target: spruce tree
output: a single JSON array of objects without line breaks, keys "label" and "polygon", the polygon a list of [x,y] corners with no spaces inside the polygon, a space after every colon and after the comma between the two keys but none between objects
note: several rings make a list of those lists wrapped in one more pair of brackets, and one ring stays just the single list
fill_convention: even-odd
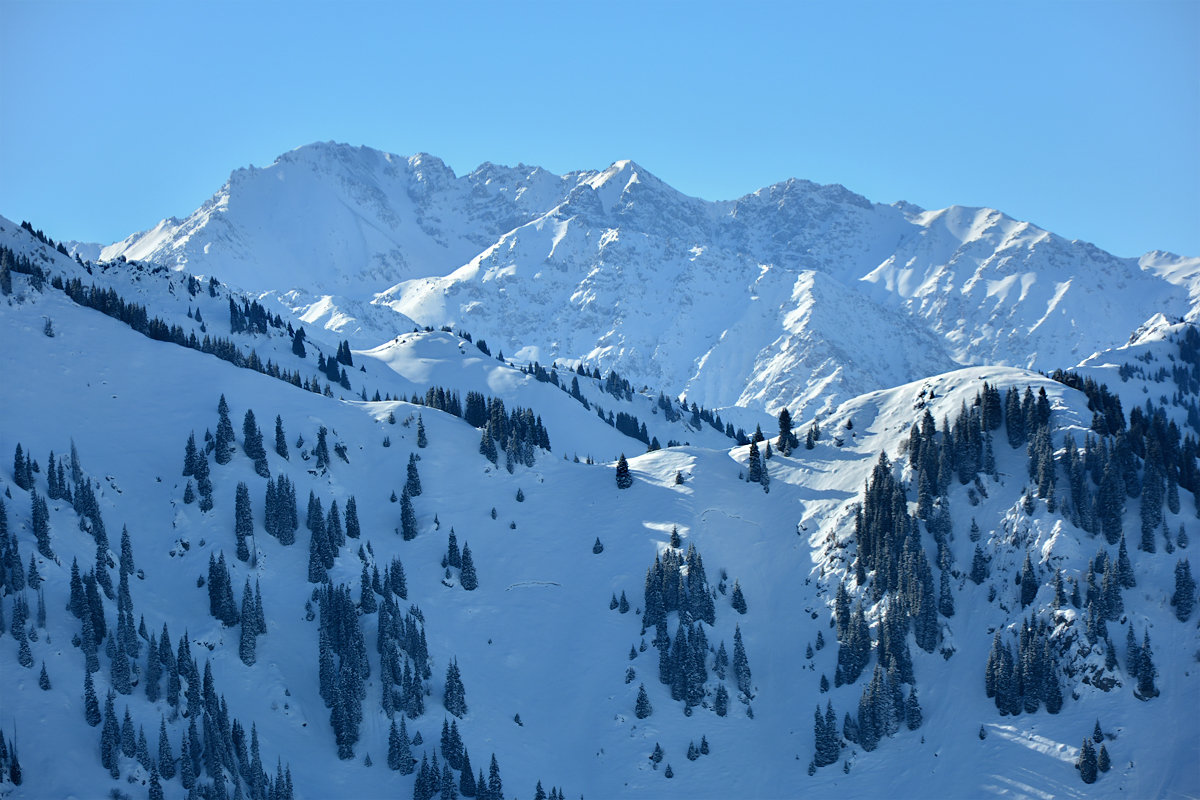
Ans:
[{"label": "spruce tree", "polygon": [[240,561],[247,562],[250,558],[248,543],[249,537],[253,535],[253,520],[248,487],[244,482],[239,482],[236,487],[235,502],[235,522],[236,556]]},{"label": "spruce tree", "polygon": [[229,410],[228,405],[223,394],[219,398],[218,411],[219,417],[215,441],[214,460],[220,465],[227,464],[232,457],[234,438],[234,433],[229,417]]},{"label": "spruce tree", "polygon": [[472,591],[478,588],[478,581],[474,564],[469,545],[464,544],[461,555],[462,559],[461,576],[460,582],[464,590]]},{"label": "spruce tree", "polygon": [[165,723],[165,716],[160,716],[160,725],[157,762],[159,771],[163,778],[170,781],[176,773],[173,754],[171,748]]},{"label": "spruce tree", "polygon": [[1098,766],[1096,753],[1091,740],[1085,737],[1076,766],[1079,770],[1082,781],[1086,784],[1091,784],[1096,782]]},{"label": "spruce tree", "polygon": [[743,593],[740,587],[740,584],[736,579],[731,597],[731,606],[740,614],[747,614],[748,608]]},{"label": "spruce tree", "polygon": [[419,496],[422,492],[421,483],[417,468],[415,454],[410,454],[407,469],[407,478],[405,486],[406,493],[411,497]]},{"label": "spruce tree", "polygon": [[762,463],[760,454],[756,443],[752,442],[748,447],[748,463],[746,480],[751,483],[760,483],[762,478]]},{"label": "spruce tree", "polygon": [[650,716],[653,712],[653,708],[648,697],[643,683],[639,688],[635,706],[635,714],[638,719],[643,719]]},{"label": "spruce tree", "polygon": [[277,415],[275,422],[275,450],[277,454],[285,460],[289,460],[289,451],[283,427],[281,416]]},{"label": "spruce tree", "polygon": [[85,719],[88,725],[94,727],[99,724],[101,720],[101,716],[91,671],[85,669],[84,686],[84,711]]},{"label": "spruce tree", "polygon": [[254,593],[247,576],[243,593],[240,618],[241,622],[239,649],[239,656],[242,662],[249,667],[256,663],[256,638],[258,631],[258,622],[255,610]]},{"label": "spruce tree", "polygon": [[502,782],[500,774],[500,770],[494,752],[490,761],[488,780],[488,800],[503,800]]},{"label": "spruce tree", "polygon": [[402,538],[407,541],[414,539],[417,535],[417,523],[415,513],[406,488],[401,495],[401,526]]},{"label": "spruce tree", "polygon": [[461,718],[467,713],[467,707],[465,699],[465,689],[462,682],[456,658],[447,667],[444,691],[444,705],[447,711],[456,717]]},{"label": "spruce tree", "polygon": [[1148,630],[1145,628],[1143,642],[1139,649],[1140,661],[1137,672],[1137,681],[1136,694],[1140,699],[1145,700],[1156,697],[1159,693],[1154,680],[1157,674],[1157,669],[1153,663]]},{"label": "spruce tree", "polygon": [[1170,602],[1175,609],[1176,617],[1182,622],[1188,620],[1194,607],[1196,592],[1196,583],[1191,574],[1189,562],[1186,558],[1176,563],[1175,572],[1175,588]]},{"label": "spruce tree", "polygon": [[622,453],[619,458],[616,468],[616,484],[618,489],[628,489],[633,485],[633,481],[625,455]]},{"label": "spruce tree", "polygon": [[751,672],[740,632],[740,626],[735,626],[734,649],[732,666],[738,690],[747,698],[751,696]]}]

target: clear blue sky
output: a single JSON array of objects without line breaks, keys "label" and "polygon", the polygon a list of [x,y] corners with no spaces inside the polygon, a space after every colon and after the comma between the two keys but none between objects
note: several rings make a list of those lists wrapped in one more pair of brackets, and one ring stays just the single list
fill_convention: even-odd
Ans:
[{"label": "clear blue sky", "polygon": [[109,242],[197,208],[239,166],[268,164],[288,149],[316,140],[338,140],[407,155],[421,150],[440,156],[460,174],[484,161],[538,164],[559,173],[631,158],[686,193],[710,199],[732,198],[791,176],[844,185],[878,202],[906,200],[928,207],[986,205],[1126,256],[1157,248],[1200,256],[1200,1],[1106,0],[1083,2],[630,2],[313,3],[0,0],[0,214],[31,221],[55,238]]}]

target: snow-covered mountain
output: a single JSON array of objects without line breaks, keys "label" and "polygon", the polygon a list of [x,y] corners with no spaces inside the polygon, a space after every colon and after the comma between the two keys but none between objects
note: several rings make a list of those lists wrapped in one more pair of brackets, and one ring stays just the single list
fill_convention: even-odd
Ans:
[{"label": "snow-covered mountain", "polygon": [[584,361],[605,370],[613,368],[636,384],[668,388],[710,408],[742,406],[773,413],[786,406],[799,416],[830,409],[842,399],[960,365],[995,363],[1041,370],[1078,363],[1096,351],[1114,347],[1155,312],[1195,320],[1200,306],[1200,260],[1153,252],[1139,260],[1117,258],[1084,242],[1070,241],[994,210],[957,207],[928,212],[906,203],[878,205],[841,187],[790,179],[733,201],[708,202],[684,196],[630,160],[602,170],[553,175],[537,167],[484,165],[461,178],[429,154],[407,158],[327,142],[298,148],[268,167],[237,170],[212,199],[185,220],[172,219],[102,250],[105,261],[123,256],[217,277],[247,291],[271,298],[361,347],[374,346],[410,324],[463,327],[525,360]]},{"label": "snow-covered mountain", "polygon": [[[0,797],[157,796],[270,797],[326,797],[454,796],[464,784],[460,761],[448,766],[440,732],[450,719],[485,783],[494,754],[505,798],[534,798],[537,783],[583,797],[1002,796],[1197,797],[1197,611],[1182,615],[1176,574],[1200,537],[1196,499],[1200,337],[1194,325],[1159,317],[1060,381],[1020,368],[992,365],[943,370],[933,362],[852,361],[849,341],[817,338],[840,309],[857,310],[877,337],[937,337],[907,324],[904,304],[880,308],[822,268],[779,279],[780,268],[761,268],[756,292],[793,292],[792,337],[778,348],[800,359],[742,390],[756,397],[810,365],[827,364],[826,382],[875,380],[933,366],[928,375],[842,400],[820,419],[797,418],[795,432],[813,442],[762,461],[769,481],[750,483],[751,453],[658,392],[563,369],[548,374],[491,356],[462,332],[407,329],[344,360],[330,331],[315,326],[296,353],[298,317],[269,319],[253,331],[254,300],[220,283],[144,263],[83,264],[1,218],[0,243],[13,291],[0,294],[0,336],[7,346],[0,451],[27,454],[0,469],[0,619],[0,761],[21,763],[21,785],[0,778]],[[905,490],[912,519],[901,574],[942,578],[940,588],[883,591],[887,566],[858,573],[877,506],[863,489],[883,476]],[[363,638],[367,674],[350,679],[350,649],[329,658],[336,686],[363,686],[354,739],[339,758],[335,693],[321,687],[322,616],[335,614],[318,581],[325,576],[357,606],[338,616],[339,639]],[[292,544],[267,531],[266,486],[283,476],[292,483],[302,521],[308,494],[349,534],[348,502],[354,498],[360,536],[322,555],[321,537],[301,521]],[[702,595],[680,575],[688,612],[667,611],[665,655],[656,652],[656,625],[643,626],[647,569],[696,547],[708,579]],[[1147,429],[1176,448],[1155,525],[1145,494],[1123,498],[1117,518],[1129,547],[1118,547],[1090,513],[1107,513],[1104,459],[1132,469],[1120,480],[1150,486],[1159,463]],[[476,393],[531,412],[549,436],[531,449],[453,404]],[[415,667],[423,709],[384,710],[384,686],[405,697],[380,649],[395,636],[379,619],[387,604],[421,642],[403,638],[395,668]],[[853,637],[838,623],[838,586],[863,607],[869,648],[861,675],[837,680]],[[893,705],[868,698],[874,681],[910,706],[870,746],[846,729]],[[984,690],[995,643],[1021,658],[998,684],[1009,699],[1021,684],[1022,713],[1004,713]],[[215,619],[210,558],[224,554],[234,604],[253,592],[239,623]],[[666,447],[629,458],[631,488],[617,488],[613,462],[646,449],[611,414],[638,419]],[[983,386],[1032,398],[1014,419],[981,422]],[[442,763],[455,791],[388,764],[405,752]],[[814,707],[835,717],[834,763],[819,766]],[[114,586],[70,611],[74,566],[88,583],[103,573]],[[181,475],[192,432],[212,484],[209,511],[197,475]],[[1088,786],[1075,768],[1085,739],[1111,766]],[[1051,459],[1030,473],[1044,434],[1011,430],[1037,418],[1042,391]],[[1087,441],[1119,396],[1128,430]],[[84,688],[89,642],[95,646],[97,721],[91,726]],[[670,655],[702,634],[707,644],[684,677]],[[400,560],[407,580],[402,597],[370,577]],[[175,658],[150,663],[148,638],[166,629]],[[775,438],[774,419],[744,408],[736,422]],[[234,425],[226,464],[218,457],[221,397]],[[238,484],[247,486],[251,517],[239,558]],[[257,457],[241,422],[253,410],[268,447]],[[923,511],[930,456],[937,465],[939,500]],[[469,544],[479,587],[449,557],[452,530],[460,564]],[[713,349],[699,370],[714,379],[733,368]],[[465,710],[446,694],[453,663],[465,686]],[[913,661],[911,681],[885,667],[902,651]],[[262,606],[265,630],[245,635],[255,596]],[[1121,588],[1104,558],[1129,566],[1134,583]],[[1107,383],[1110,394],[1071,388],[1086,377]],[[97,643],[92,619],[104,617],[112,649]],[[105,752],[109,689],[117,745]],[[389,748],[390,729],[404,719],[406,745]],[[763,336],[742,318],[729,336]],[[334,363],[346,383],[317,370],[317,361]],[[495,429],[495,462],[479,452]],[[886,621],[902,614],[902,647]],[[1050,709],[1050,679],[1062,695],[1062,709]],[[1149,425],[1160,410],[1177,433]],[[405,492],[409,470],[417,472],[420,494]],[[921,623],[937,592],[933,629]],[[121,752],[126,714],[131,756]],[[734,377],[708,391],[734,391]]]},{"label": "snow-covered mountain", "polygon": [[[470,797],[456,734],[485,786],[494,762],[506,798],[555,797],[1200,797],[1197,593],[1188,559],[1199,541],[1200,261],[1159,253],[1123,260],[986,210],[877,205],[842,189],[793,180],[723,204],[684,197],[632,162],[558,177],[538,168],[485,166],[460,178],[430,155],[405,159],[361,148],[313,144],[263,169],[241,170],[197,213],[109,247],[62,243],[0,217],[0,337],[7,355],[0,410],[0,798],[128,796],[166,798]],[[781,409],[790,408],[795,443],[779,439]]]}]

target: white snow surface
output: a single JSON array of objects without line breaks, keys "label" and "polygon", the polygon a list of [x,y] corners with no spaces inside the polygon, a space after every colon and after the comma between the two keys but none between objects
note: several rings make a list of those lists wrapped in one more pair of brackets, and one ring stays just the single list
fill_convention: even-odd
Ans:
[{"label": "white snow surface", "polygon": [[[1044,388],[1052,402],[1055,445],[1070,431],[1080,442],[1091,418],[1084,395],[1019,367],[977,366],[901,381],[894,376],[948,358],[944,352],[885,374],[897,385],[832,402],[823,394],[822,437],[815,448],[770,459],[771,491],[737,480],[748,455],[711,430],[693,431],[652,414],[653,393],[622,404],[581,379],[588,400],[639,415],[662,437],[693,443],[632,457],[633,488],[615,489],[611,459],[637,447],[560,390],[488,357],[454,334],[407,331],[355,353],[354,390],[324,397],[173,344],[153,341],[49,288],[39,294],[18,274],[12,296],[0,299],[0,332],[7,352],[0,454],[20,444],[40,462],[76,444],[116,551],[122,526],[129,526],[139,578],[131,580],[134,611],[152,631],[187,632],[202,670],[207,660],[235,718],[257,726],[268,771],[278,756],[291,767],[298,797],[409,797],[414,781],[386,768],[387,719],[380,710],[374,614],[360,617],[372,666],[355,760],[338,761],[325,705],[317,694],[317,623],[305,620],[307,533],[302,524],[295,546],[283,547],[261,528],[264,483],[240,449],[242,414],[253,408],[266,437],[270,470],[294,480],[302,514],[309,490],[327,503],[354,496],[375,563],[403,559],[411,601],[423,610],[433,667],[424,716],[408,724],[432,748],[442,727],[442,680],[451,658],[461,667],[469,710],[459,725],[476,770],[495,752],[508,798],[530,798],[536,781],[590,798],[865,796],[975,798],[1200,797],[1198,635],[1195,622],[1179,623],[1168,603],[1176,555],[1130,550],[1139,585],[1123,594],[1129,621],[1151,631],[1161,697],[1141,703],[1126,680],[1109,692],[1068,679],[1063,713],[1001,717],[983,691],[983,669],[994,629],[1014,629],[1024,617],[1013,582],[1028,542],[1045,569],[1079,577],[1101,543],[1039,505],[1031,517],[1019,507],[1027,459],[996,437],[999,480],[983,479],[988,497],[971,506],[964,485],[951,488],[956,563],[969,565],[973,546],[965,533],[974,517],[993,561],[990,583],[954,580],[956,616],[940,620],[952,657],[911,649],[926,723],[883,740],[873,754],[847,747],[848,774],[837,764],[806,775],[813,748],[812,707],[832,701],[839,720],[856,705],[862,683],[819,693],[820,675],[832,677],[837,648],[829,622],[834,589],[847,568],[842,546],[853,537],[852,507],[881,451],[898,460],[901,443],[926,407],[940,423],[983,386]],[[79,624],[65,609],[71,560],[90,569],[96,548],[67,503],[50,501],[50,524],[57,561],[38,556],[48,611],[48,626],[32,644],[35,668],[21,669],[13,636],[0,636],[0,727],[18,746],[26,782],[0,791],[15,798],[107,796],[110,787],[144,797],[144,771],[126,758],[117,782],[99,765],[99,729],[85,725],[81,698],[83,655],[70,641]],[[655,648],[627,657],[642,638],[638,616],[608,610],[612,593],[640,608],[645,570],[668,544],[671,526],[700,550],[713,585],[723,570],[745,590],[749,612],[739,616],[721,594],[708,640],[730,650],[739,625],[753,673],[753,719],[735,698],[727,718],[699,706],[689,718],[658,681]],[[361,402],[358,389],[404,397],[434,383],[494,395],[542,414],[553,444],[531,468],[497,469],[478,454],[479,432],[458,418],[404,402]],[[189,297],[178,275],[120,263],[88,275],[71,260],[49,253],[9,221],[0,219],[0,240],[57,274],[111,287],[173,323],[196,327],[185,311],[200,307],[212,334],[229,337],[226,295]],[[823,381],[848,381],[854,330],[824,341],[797,319],[784,350],[800,359],[757,388],[740,387],[717,337],[702,351],[714,367],[710,393],[753,392],[759,405],[779,402],[766,386],[786,383],[798,369],[825,366]],[[226,552],[236,597],[247,575],[261,582],[268,627],[252,667],[238,659],[238,633],[209,617],[206,591],[195,584],[216,551]],[[215,428],[220,394],[229,404],[240,447],[228,466],[212,465],[216,506],[208,515],[181,501],[183,447],[189,432]],[[776,300],[800,296],[779,317],[824,314],[814,297],[869,304],[829,263],[801,272],[764,264],[746,286]],[[270,447],[273,416],[281,415],[290,444],[325,425],[349,455],[318,475],[294,446],[287,462]],[[626,162],[603,174],[571,177],[576,192],[610,208],[628,191],[668,191]],[[699,337],[703,313],[725,311],[725,336],[747,340],[778,324],[731,308],[698,277],[692,318]],[[1083,785],[1071,763],[1097,718],[1109,734],[1113,769],[1092,786]],[[415,501],[420,534],[408,543],[395,534],[399,512],[388,496],[402,487],[408,455],[416,452],[424,491]],[[249,484],[256,523],[254,567],[234,559],[233,496],[238,481]],[[14,485],[8,461],[0,469],[0,489],[25,562],[34,551],[28,494]],[[335,350],[314,330],[307,360],[294,357],[287,336],[234,337],[290,370],[315,371],[316,350]],[[529,262],[474,258],[446,291],[517,281]],[[467,593],[439,567],[451,526],[474,553],[481,587]],[[137,689],[115,705],[145,727],[153,751],[160,717],[171,709]],[[918,288],[907,282],[866,335],[896,337]],[[660,241],[622,230],[601,247],[634,248],[616,260],[625,271],[659,250]],[[629,323],[577,354],[620,364]],[[361,565],[353,542],[340,552],[330,578],[357,588]],[[435,187],[448,174],[422,158],[390,166]],[[1194,497],[1183,491],[1181,513],[1166,518],[1200,542]],[[586,230],[554,240],[551,226],[530,224],[548,247],[585,247]],[[835,188],[803,188],[870,214],[888,214]],[[550,193],[560,179],[532,170],[525,194]],[[644,683],[655,710],[645,721],[633,716],[638,685]],[[703,734],[713,752],[692,763],[683,754]],[[594,291],[621,273],[598,264]],[[514,172],[489,167],[499,195]],[[416,415],[428,429],[429,447],[416,448]],[[167,722],[176,756],[185,720]],[[827,644],[809,661],[804,650],[821,631]],[[481,317],[455,320],[494,339]],[[102,702],[108,687],[107,658],[95,681]],[[657,741],[667,754],[657,771],[647,758]],[[168,799],[186,797],[177,778],[164,784]],[[37,688],[38,666],[44,662],[54,688]],[[1049,615],[1049,587],[1043,586],[1034,607]],[[1137,529],[1137,502],[1129,502],[1125,524]],[[1111,626],[1124,660],[1124,626]],[[937,333],[914,327],[911,337],[928,340]],[[584,302],[572,319],[600,312]],[[607,463],[574,463],[575,453]],[[42,335],[47,316],[57,335]],[[686,274],[682,260],[664,267]],[[0,607],[11,619],[11,596]]]},{"label": "white snow surface", "polygon": [[[1155,312],[1196,320],[1200,306],[1200,260],[1155,251],[1138,260],[1117,258],[1085,242],[1070,241],[991,209],[953,207],[929,212],[906,203],[878,205],[843,188],[790,179],[733,201],[707,202],[681,194],[632,161],[558,176],[536,167],[484,165],[461,178],[433,155],[401,157],[362,147],[320,142],[290,151],[268,167],[236,170],[224,187],[186,220],[170,219],[102,250],[103,260],[124,256],[217,277],[249,292],[276,296],[298,315],[319,319],[360,348],[372,347],[417,323],[461,327],[510,353],[534,348],[544,361],[582,359],[648,386],[667,388],[709,408],[745,407],[773,413],[786,406],[798,417],[828,409],[849,397],[962,365],[990,363],[1044,370],[1076,364],[1091,353],[1115,346]],[[371,304],[403,313],[398,321],[372,311]]]}]

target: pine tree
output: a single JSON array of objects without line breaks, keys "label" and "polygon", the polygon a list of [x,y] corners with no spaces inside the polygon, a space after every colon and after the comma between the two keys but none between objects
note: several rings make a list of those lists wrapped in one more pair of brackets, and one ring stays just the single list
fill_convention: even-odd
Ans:
[{"label": "pine tree", "polygon": [[410,454],[407,469],[407,478],[405,486],[405,490],[410,497],[414,497],[419,496],[422,492],[421,483],[417,468],[415,454]]},{"label": "pine tree", "polygon": [[478,581],[469,545],[464,544],[462,551],[462,562],[460,582],[464,590],[472,591],[478,588]]},{"label": "pine tree", "polygon": [[748,608],[742,591],[739,582],[735,580],[735,582],[731,598],[731,606],[740,614],[747,614]]},{"label": "pine tree", "polygon": [[255,611],[255,603],[254,592],[247,576],[243,593],[240,618],[241,624],[239,650],[239,656],[242,662],[249,667],[256,663],[256,637],[258,633],[258,620]]},{"label": "pine tree", "polygon": [[165,723],[165,716],[160,716],[160,725],[157,762],[160,773],[165,780],[171,780],[176,773],[174,761]]},{"label": "pine tree", "polygon": [[84,686],[84,705],[85,719],[88,725],[94,727],[99,724],[101,720],[101,716],[91,671],[85,669]]},{"label": "pine tree", "polygon": [[1023,608],[1032,603],[1036,596],[1039,586],[1037,578],[1034,572],[1029,553],[1027,549],[1021,573],[1021,603]]},{"label": "pine tree", "polygon": [[907,698],[905,702],[904,714],[907,727],[910,730],[915,730],[919,728],[923,721],[923,713],[917,695],[916,687],[914,685],[910,690]]},{"label": "pine tree", "polygon": [[495,443],[489,430],[486,428],[482,431],[479,452],[489,461],[495,466],[498,461],[498,455]]},{"label": "pine tree", "polygon": [[714,711],[718,716],[722,717],[726,716],[728,707],[728,693],[723,683],[718,686],[713,705]]},{"label": "pine tree", "polygon": [[477,793],[477,786],[469,757],[469,753],[464,749],[459,790],[462,797],[475,797]]},{"label": "pine tree", "polygon": [[1136,696],[1144,700],[1156,697],[1159,693],[1154,680],[1157,674],[1157,669],[1153,663],[1149,637],[1147,628],[1144,632],[1143,643],[1139,649],[1140,661],[1137,672],[1137,681]]},{"label": "pine tree", "polygon": [[1090,784],[1096,782],[1098,766],[1096,753],[1090,739],[1085,737],[1076,766],[1079,770],[1082,781],[1086,784]]},{"label": "pine tree", "polygon": [[653,712],[653,708],[648,698],[644,684],[640,685],[635,707],[635,714],[638,719],[643,719],[650,716]]},{"label": "pine tree", "polygon": [[1111,760],[1104,744],[1101,744],[1099,749],[1097,761],[1097,766],[1100,773],[1107,773],[1111,767]]},{"label": "pine tree", "polygon": [[447,711],[455,717],[462,718],[467,712],[467,707],[465,699],[465,689],[462,682],[456,658],[448,665],[444,690],[444,705]]},{"label": "pine tree", "polygon": [[417,535],[417,525],[415,513],[406,488],[401,495],[401,526],[402,538],[407,541],[414,539]]},{"label": "pine tree", "polygon": [[244,482],[239,482],[236,487],[235,502],[235,522],[236,556],[240,561],[247,562],[250,558],[250,553],[248,545],[248,538],[253,535],[253,520],[248,487]]},{"label": "pine tree", "polygon": [[790,455],[793,444],[792,421],[790,413],[786,407],[781,410],[778,418],[779,426],[779,433],[776,443],[776,449],[784,456]]},{"label": "pine tree", "polygon": [[425,427],[424,428],[422,415],[419,414],[417,422],[417,447],[422,449],[426,448],[428,444]]},{"label": "pine tree", "polygon": [[349,539],[361,539],[361,528],[358,517],[357,510],[356,498],[352,496],[347,500],[345,514],[345,536]]},{"label": "pine tree", "polygon": [[746,480],[751,483],[761,483],[763,470],[761,457],[756,443],[752,442],[748,447],[748,463]]},{"label": "pine tree", "polygon": [[988,578],[989,570],[988,560],[979,545],[976,545],[972,562],[972,567],[970,575],[971,580],[978,585]]},{"label": "pine tree", "polygon": [[740,632],[740,626],[735,626],[733,661],[732,665],[738,690],[747,697],[751,697],[751,672]]},{"label": "pine tree", "polygon": [[488,800],[503,800],[502,782],[499,767],[494,752],[491,757],[488,779]]},{"label": "pine tree", "polygon": [[289,451],[283,427],[281,416],[277,415],[275,422],[275,450],[278,456],[286,460],[290,460]]},{"label": "pine tree", "polygon": [[219,401],[218,408],[219,417],[215,441],[214,460],[220,465],[227,464],[232,457],[234,437],[234,433],[229,417],[229,410],[228,405],[222,393]]},{"label": "pine tree", "polygon": [[955,610],[953,597],[948,570],[942,569],[940,575],[940,581],[938,603],[938,610],[941,615],[948,618],[954,616]]},{"label": "pine tree", "polygon": [[616,484],[618,489],[628,489],[633,485],[633,481],[625,455],[622,453],[619,458],[616,468]]},{"label": "pine tree", "polygon": [[1170,602],[1175,609],[1176,617],[1182,622],[1188,620],[1194,607],[1196,592],[1196,583],[1191,574],[1189,562],[1186,558],[1176,563],[1175,572],[1175,588]]}]

